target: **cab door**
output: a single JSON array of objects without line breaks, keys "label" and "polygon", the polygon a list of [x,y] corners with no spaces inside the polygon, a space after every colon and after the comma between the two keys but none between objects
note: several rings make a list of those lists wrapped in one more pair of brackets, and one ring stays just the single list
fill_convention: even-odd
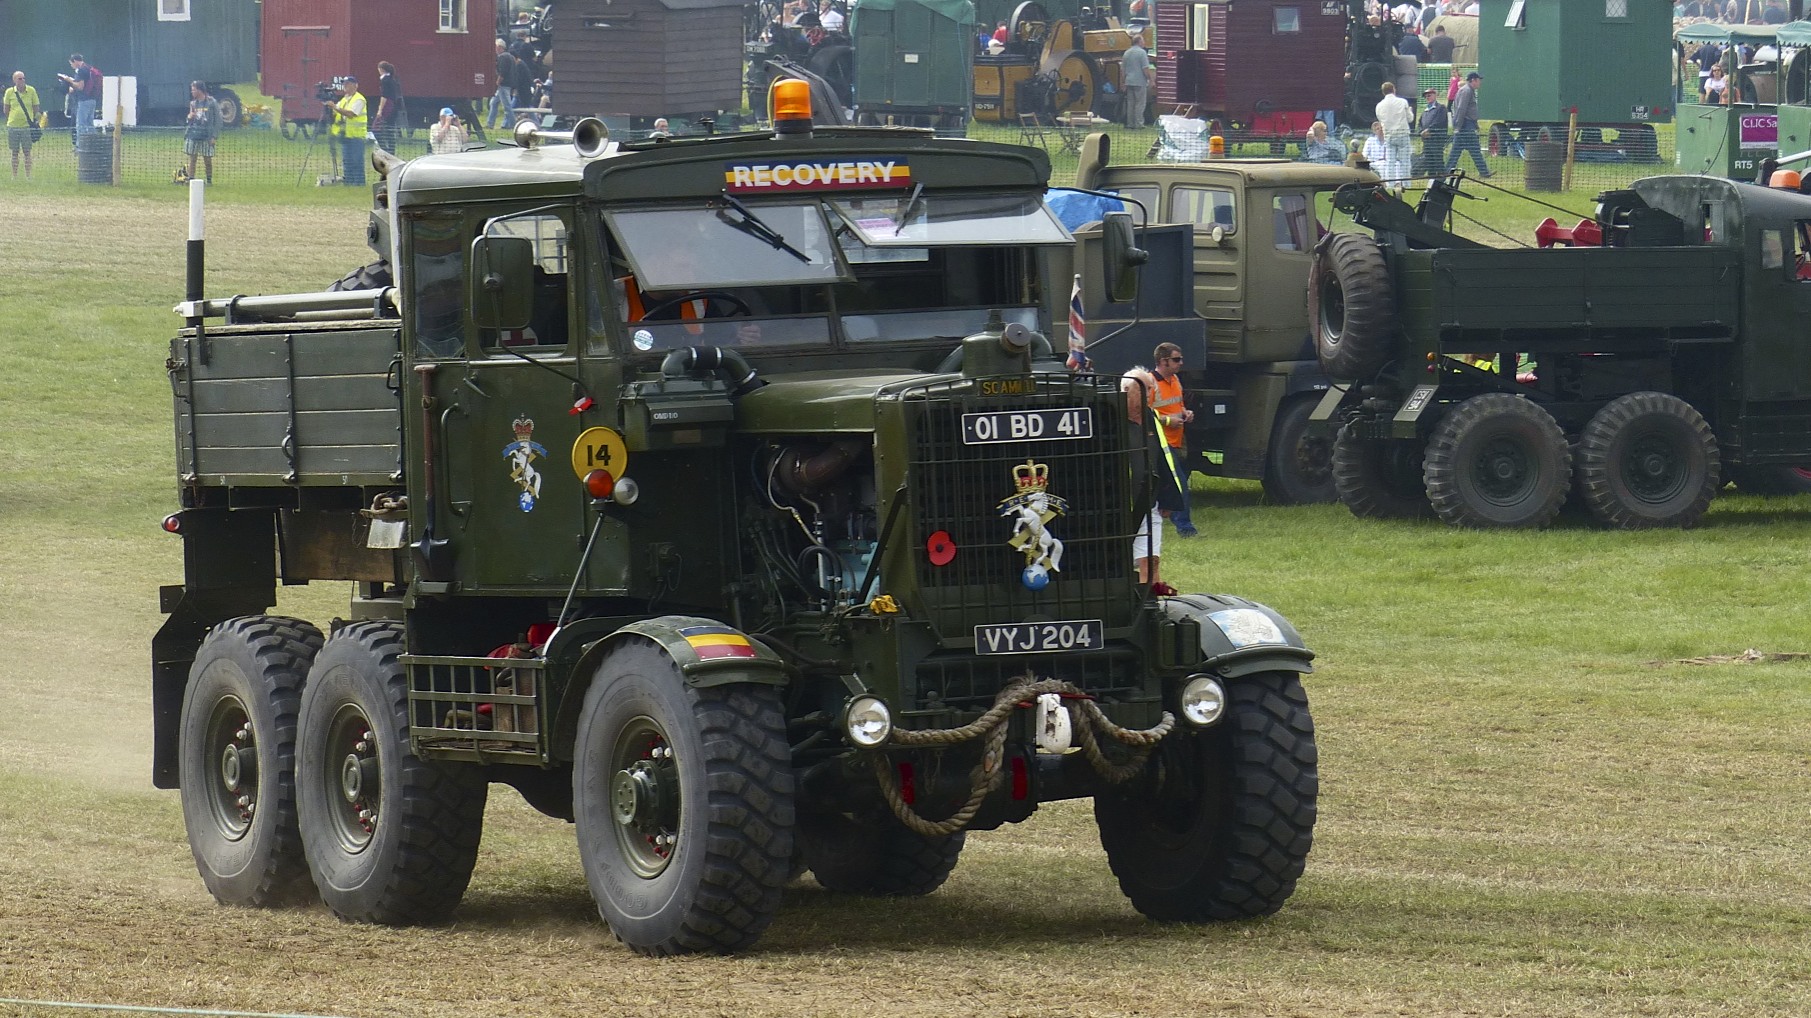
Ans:
[{"label": "cab door", "polygon": [[[430,327],[418,328],[417,352],[430,358],[425,384],[435,398],[423,422],[423,455],[432,458],[437,491],[437,528],[453,541],[454,575],[462,591],[503,590],[564,595],[579,563],[586,498],[569,459],[583,422],[569,413],[579,369],[577,350],[586,322],[574,305],[573,268],[576,259],[570,212],[562,210],[502,219],[489,226],[491,236],[527,237],[535,247],[532,279],[507,281],[506,285],[533,287],[533,315],[527,327],[511,330],[476,329],[462,312],[471,242],[486,226],[481,218],[441,225],[437,239],[447,261],[457,245],[459,311],[419,299],[415,314]],[[418,243],[415,257],[418,270],[427,269]],[[430,268],[450,276],[447,264]]]},{"label": "cab door", "polygon": [[1228,187],[1176,183],[1169,188],[1163,222],[1191,225],[1194,233],[1194,281],[1196,311],[1209,321],[1210,356],[1236,356],[1243,322],[1244,283],[1240,248],[1247,242],[1244,215],[1234,190]]}]

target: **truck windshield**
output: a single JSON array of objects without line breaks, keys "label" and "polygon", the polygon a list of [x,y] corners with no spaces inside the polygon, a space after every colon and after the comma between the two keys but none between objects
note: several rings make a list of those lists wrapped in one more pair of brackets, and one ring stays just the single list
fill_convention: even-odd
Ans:
[{"label": "truck windshield", "polygon": [[748,213],[715,201],[695,207],[606,212],[604,216],[619,240],[641,288],[656,291],[830,282],[849,277],[820,205],[812,203],[749,206]]},{"label": "truck windshield", "polygon": [[927,195],[916,192],[906,197],[836,199],[830,203],[836,213],[869,247],[912,247],[960,245],[1052,245],[1072,243],[1072,238],[1038,196],[1018,194],[985,196],[961,195]]}]

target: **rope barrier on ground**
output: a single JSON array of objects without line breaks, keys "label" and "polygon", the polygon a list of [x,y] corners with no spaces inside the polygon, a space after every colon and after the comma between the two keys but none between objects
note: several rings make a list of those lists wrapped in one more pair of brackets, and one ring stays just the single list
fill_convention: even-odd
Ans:
[{"label": "rope barrier on ground", "polygon": [[[1152,748],[1171,732],[1176,720],[1166,710],[1157,726],[1143,730],[1125,729],[1110,721],[1091,696],[1070,682],[1026,676],[1002,689],[991,708],[973,722],[955,729],[895,730],[890,741],[896,746],[941,748],[979,739],[984,740],[981,758],[970,772],[970,795],[963,805],[942,821],[927,821],[906,801],[897,776],[886,754],[878,752],[871,757],[880,789],[895,817],[911,831],[929,837],[943,837],[965,829],[1000,781],[1008,721],[1013,711],[1047,693],[1061,696],[1083,755],[1105,781],[1120,783],[1141,772]],[[1100,744],[1099,733],[1104,733],[1113,740],[1135,750],[1123,763],[1110,760]]]}]

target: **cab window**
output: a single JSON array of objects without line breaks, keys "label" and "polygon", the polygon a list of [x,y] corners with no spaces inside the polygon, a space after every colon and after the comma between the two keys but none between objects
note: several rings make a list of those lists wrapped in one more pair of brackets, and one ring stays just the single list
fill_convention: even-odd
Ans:
[{"label": "cab window", "polygon": [[416,359],[424,360],[463,357],[465,349],[465,272],[468,238],[459,218],[415,220],[409,227],[409,268],[413,275],[409,313],[413,317]]},{"label": "cab window", "polygon": [[1237,233],[1236,210],[1233,192],[1227,190],[1184,186],[1177,186],[1171,190],[1171,222],[1192,223],[1197,232],[1206,232],[1218,225],[1226,235]]},{"label": "cab window", "polygon": [[569,226],[564,217],[557,214],[534,214],[493,221],[488,227],[489,235],[525,238],[533,244],[535,253],[532,279],[533,303],[529,326],[513,330],[483,330],[479,339],[483,348],[493,351],[500,346],[515,349],[523,348],[564,349],[569,337],[571,315],[569,311],[571,271],[574,257]]},{"label": "cab window", "polygon": [[1275,248],[1282,251],[1308,251],[1315,241],[1315,225],[1306,196],[1298,194],[1275,196],[1273,200],[1273,225]]}]

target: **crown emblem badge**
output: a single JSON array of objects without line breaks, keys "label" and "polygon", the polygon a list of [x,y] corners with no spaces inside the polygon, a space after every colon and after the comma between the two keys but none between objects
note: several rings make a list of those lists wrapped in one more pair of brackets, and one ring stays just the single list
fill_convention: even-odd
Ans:
[{"label": "crown emblem badge", "polygon": [[532,419],[523,414],[511,422],[515,439],[504,447],[502,455],[508,462],[510,480],[518,486],[517,505],[523,513],[531,512],[537,504],[541,488],[542,476],[534,464],[536,459],[547,456],[545,448],[532,440],[535,425]]},{"label": "crown emblem badge", "polygon": [[1050,531],[1048,525],[1056,518],[1065,514],[1067,506],[1065,500],[1049,492],[1050,474],[1048,465],[1028,459],[1025,463],[1014,466],[1011,472],[1016,493],[998,503],[999,516],[1013,521],[1013,530],[1008,540],[1010,546],[1024,554],[1026,563],[1020,580],[1028,590],[1042,590],[1049,583],[1052,573],[1059,571],[1064,548],[1063,542]]}]

